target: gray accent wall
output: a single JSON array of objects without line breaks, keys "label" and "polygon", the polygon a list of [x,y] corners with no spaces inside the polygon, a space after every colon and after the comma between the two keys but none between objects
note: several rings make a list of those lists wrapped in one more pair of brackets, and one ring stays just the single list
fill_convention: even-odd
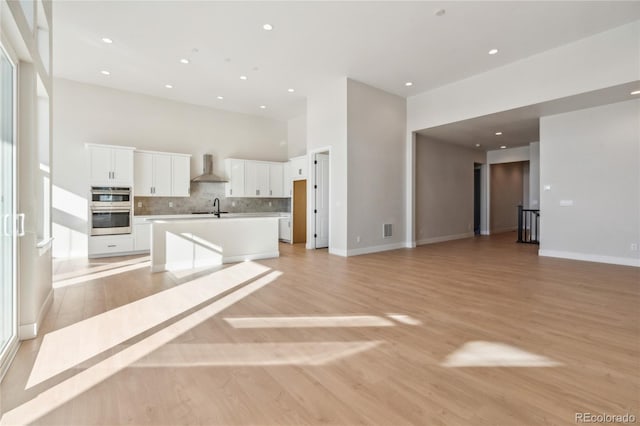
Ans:
[{"label": "gray accent wall", "polygon": [[474,194],[474,163],[486,163],[486,155],[484,151],[476,150],[453,144],[434,140],[418,134],[416,140],[416,238],[417,244],[423,244],[465,237],[473,235],[474,210],[473,206]]},{"label": "gray accent wall", "polygon": [[540,163],[541,207],[541,236],[540,255],[552,256],[640,266],[640,252],[636,249],[640,241],[640,99],[623,102],[556,115],[541,118]]},{"label": "gray accent wall", "polygon": [[524,197],[524,182],[525,164],[528,172],[528,162],[509,162],[511,163],[492,164],[490,167],[490,229],[492,234],[501,232],[517,230],[518,217],[517,212],[517,206],[522,205]]},{"label": "gray accent wall", "polygon": [[[405,99],[349,78],[347,87],[348,145],[348,254],[355,254],[405,246],[405,216],[404,211],[405,189],[404,183],[405,153],[404,137],[406,125],[406,104]],[[392,236],[383,238],[383,224],[392,224]]]}]

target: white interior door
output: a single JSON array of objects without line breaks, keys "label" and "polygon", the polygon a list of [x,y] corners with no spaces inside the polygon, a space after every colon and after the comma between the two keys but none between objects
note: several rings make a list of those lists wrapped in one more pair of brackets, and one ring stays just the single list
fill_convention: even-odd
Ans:
[{"label": "white interior door", "polygon": [[325,154],[315,154],[314,164],[315,174],[315,205],[314,209],[315,223],[315,248],[323,248],[328,247],[329,231],[329,155]]},{"label": "white interior door", "polygon": [[17,339],[16,274],[16,231],[15,166],[15,119],[14,115],[15,97],[15,66],[0,45],[0,210],[0,216],[2,220],[0,224],[0,370],[6,362],[9,349]]}]

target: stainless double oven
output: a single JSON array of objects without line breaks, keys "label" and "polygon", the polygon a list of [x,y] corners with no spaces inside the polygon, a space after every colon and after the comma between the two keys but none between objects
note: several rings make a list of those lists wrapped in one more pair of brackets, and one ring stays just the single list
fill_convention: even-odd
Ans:
[{"label": "stainless double oven", "polygon": [[92,187],[90,207],[91,215],[91,235],[106,235],[129,234],[132,232],[132,207],[133,199],[130,187]]}]

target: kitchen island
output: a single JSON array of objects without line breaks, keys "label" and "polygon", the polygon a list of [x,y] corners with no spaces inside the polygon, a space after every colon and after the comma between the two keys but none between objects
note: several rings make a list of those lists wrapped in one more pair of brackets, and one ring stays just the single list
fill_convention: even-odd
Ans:
[{"label": "kitchen island", "polygon": [[188,217],[147,219],[151,224],[151,272],[182,270],[213,266],[242,261],[279,257],[278,240],[278,216],[223,216],[219,218],[212,216],[201,217],[195,215]]}]

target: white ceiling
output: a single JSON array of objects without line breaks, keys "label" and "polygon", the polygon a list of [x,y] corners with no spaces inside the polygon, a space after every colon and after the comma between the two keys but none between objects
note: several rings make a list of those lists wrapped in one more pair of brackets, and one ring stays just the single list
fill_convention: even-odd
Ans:
[{"label": "white ceiling", "polygon": [[[54,35],[54,76],[201,105],[282,119],[304,113],[306,94],[330,79],[346,76],[405,97],[473,75],[640,18],[640,1],[597,2],[593,1],[543,2],[504,1],[490,2],[291,2],[135,1],[53,1]],[[262,27],[266,23],[272,24],[275,30],[267,32]],[[491,57],[486,52],[495,47],[501,51]],[[178,62],[184,56],[192,61],[188,66]],[[447,10],[443,17],[433,14],[439,8]],[[102,43],[103,36],[113,39],[113,44]],[[100,70],[110,70],[111,76],[101,75]],[[240,81],[239,75],[248,75],[248,81]],[[405,81],[413,81],[413,87],[405,87]],[[165,89],[167,83],[173,84],[174,89]],[[296,93],[288,93],[287,88],[294,88]]]}]

